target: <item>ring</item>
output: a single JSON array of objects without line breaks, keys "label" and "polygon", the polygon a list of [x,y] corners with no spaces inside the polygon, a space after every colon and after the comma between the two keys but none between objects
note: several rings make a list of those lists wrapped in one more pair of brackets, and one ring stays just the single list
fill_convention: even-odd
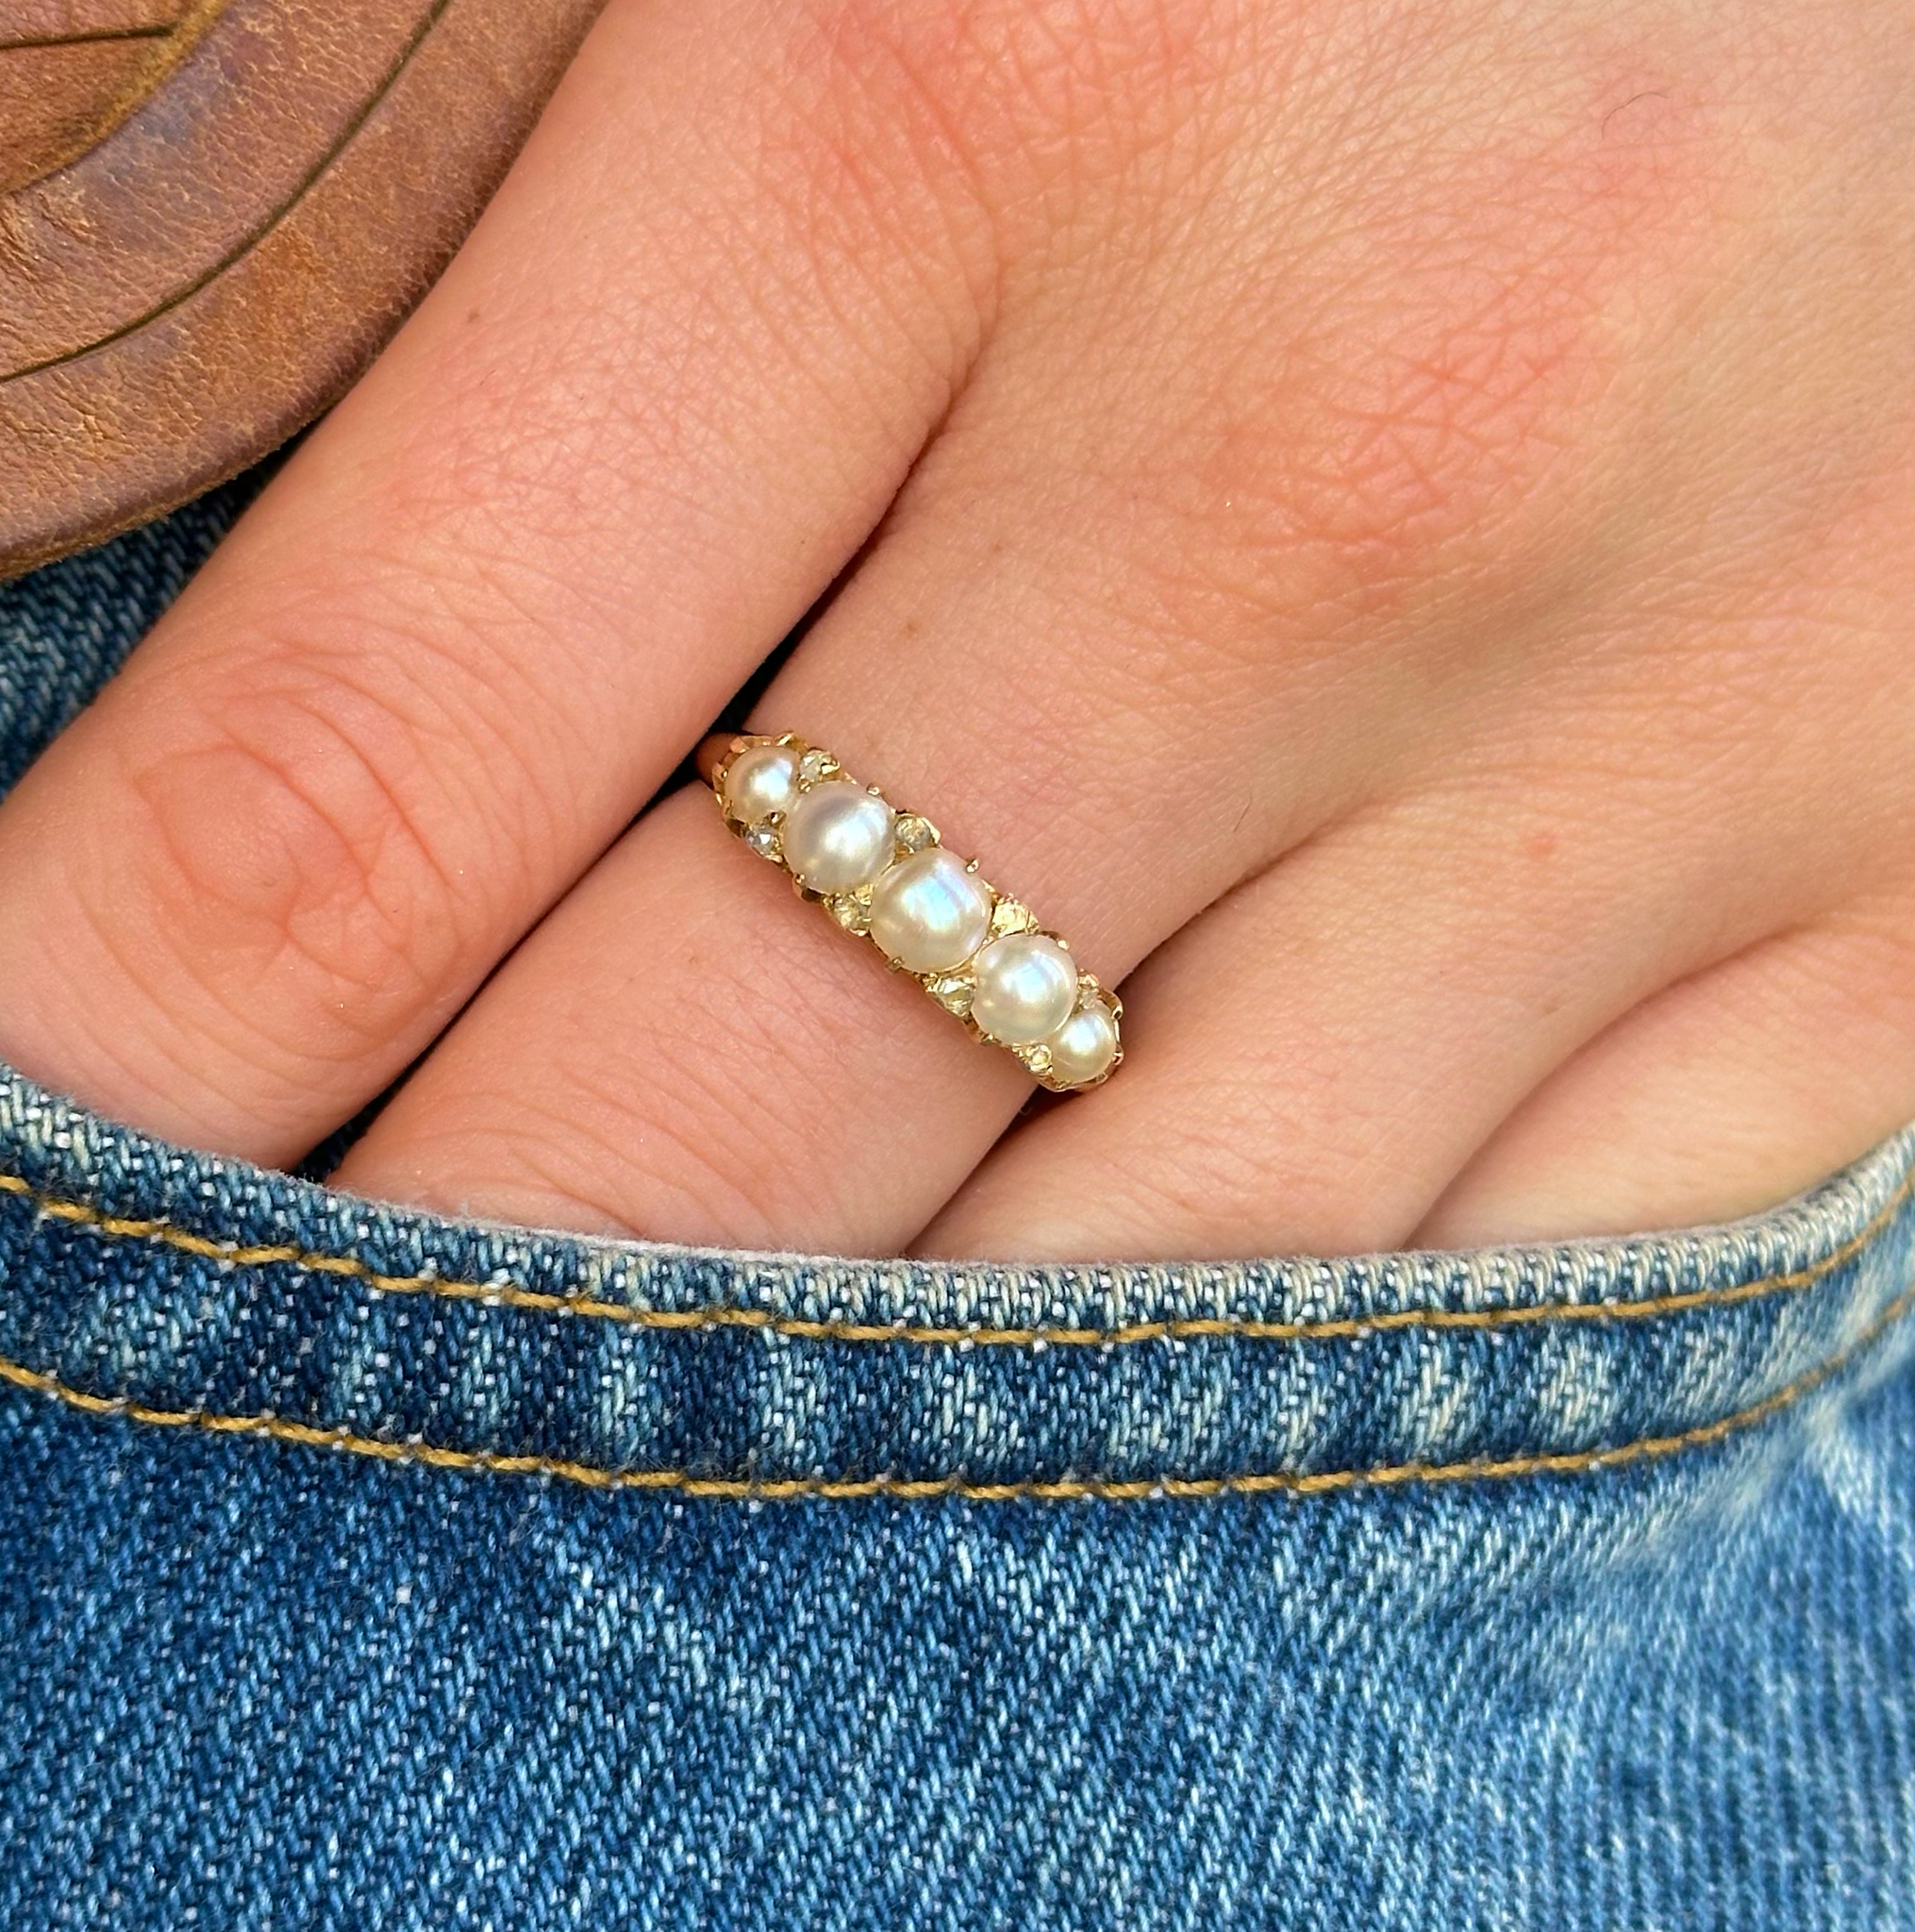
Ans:
[{"label": "ring", "polygon": [[755,853],[785,870],[801,897],[823,906],[843,930],[878,947],[892,969],[908,974],[978,1040],[1002,1047],[1052,1092],[1078,1091],[1103,1083],[1122,1061],[1121,1001],[1074,962],[1065,940],[1042,927],[1028,908],[978,877],[976,860],[963,861],[941,846],[937,827],[922,815],[893,807],[875,786],[860,786],[831,754],[791,733],[708,739],[698,757],[728,828]]}]

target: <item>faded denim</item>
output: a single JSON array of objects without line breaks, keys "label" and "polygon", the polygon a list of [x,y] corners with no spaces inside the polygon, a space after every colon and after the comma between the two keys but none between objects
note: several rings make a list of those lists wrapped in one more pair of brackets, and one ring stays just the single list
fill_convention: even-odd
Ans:
[{"label": "faded denim", "polygon": [[[0,1927],[428,1928],[1291,1928],[1557,1932],[1884,1932],[1915,1924],[1915,1129],[1794,1205],[1724,1230],[1456,1256],[1060,1269],[874,1264],[591,1241],[412,1215],[158,1143],[12,1078],[0,1079]],[[8,779],[128,647],[231,511],[213,502],[0,591],[0,765]]]}]

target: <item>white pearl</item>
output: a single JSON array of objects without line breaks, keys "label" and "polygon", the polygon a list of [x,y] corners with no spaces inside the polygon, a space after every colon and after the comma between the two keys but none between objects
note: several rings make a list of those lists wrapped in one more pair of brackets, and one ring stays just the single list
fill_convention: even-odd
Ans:
[{"label": "white pearl", "polygon": [[820,893],[843,893],[872,881],[887,867],[893,854],[893,814],[888,804],[847,780],[826,780],[803,792],[788,809],[781,830],[781,847],[786,863],[802,884]]},{"label": "white pearl", "polygon": [[1048,1040],[1053,1074],[1061,1084],[1077,1085],[1091,1082],[1107,1072],[1116,1056],[1118,1045],[1117,1029],[1110,1009],[1099,1001],[1080,1008]]},{"label": "white pearl", "polygon": [[962,964],[988,938],[992,902],[985,890],[953,854],[936,846],[903,859],[887,870],[874,887],[870,931],[886,955],[914,973],[941,972]]},{"label": "white pearl", "polygon": [[1055,941],[1037,933],[1021,933],[995,940],[978,954],[974,967],[975,985],[971,1009],[973,1018],[990,1038],[1006,1044],[1033,1044],[1055,1033],[1071,1014],[1077,990],[1076,969],[1068,952]]},{"label": "white pearl", "polygon": [[724,801],[731,817],[747,824],[758,824],[773,814],[788,810],[798,795],[798,759],[789,747],[773,744],[749,747],[735,757],[727,767],[724,781]]}]

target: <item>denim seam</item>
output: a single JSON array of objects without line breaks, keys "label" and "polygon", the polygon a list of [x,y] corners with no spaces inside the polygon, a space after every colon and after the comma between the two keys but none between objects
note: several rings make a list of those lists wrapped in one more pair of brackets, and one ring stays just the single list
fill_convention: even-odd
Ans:
[{"label": "denim seam", "polygon": [[223,1436],[256,1436],[300,1446],[325,1448],[388,1462],[488,1474],[545,1476],[596,1489],[661,1491],[699,1500],[760,1502],[858,1500],[1007,1502],[1194,1500],[1282,1493],[1303,1498],[1354,1489],[1502,1480],[1533,1475],[1582,1474],[1655,1460],[1719,1442],[1783,1412],[1853,1362],[1915,1307],[1915,1285],[1896,1297],[1845,1347],[1751,1406],[1679,1433],[1641,1438],[1611,1447],[1440,1464],[1417,1462],[1316,1472],[1269,1472],[1211,1478],[1163,1476],[1117,1479],[1089,1475],[982,1484],[956,1474],[929,1478],[869,1477],[732,1478],[703,1475],[688,1470],[624,1471],[572,1460],[444,1448],[415,1440],[398,1442],[281,1418],[270,1410],[247,1416],[164,1408],[78,1390],[44,1373],[0,1357],[0,1380],[84,1412],[152,1425],[192,1428]]},{"label": "denim seam", "polygon": [[238,1245],[198,1235],[166,1221],[114,1216],[92,1205],[46,1193],[17,1174],[0,1172],[0,1192],[24,1197],[42,1216],[87,1228],[104,1240],[139,1240],[241,1270],[280,1266],[354,1279],[382,1294],[411,1293],[627,1324],[648,1329],[695,1332],[732,1327],[763,1330],[783,1338],[856,1344],[1107,1348],[1151,1342],[1214,1339],[1283,1342],[1355,1341],[1399,1329],[1491,1330],[1556,1323],[1629,1320],[1729,1307],[1810,1287],[1862,1252],[1915,1191],[1913,1167],[1860,1230],[1810,1265],[1737,1284],[1633,1299],[1536,1303],[1484,1309],[1393,1309],[1359,1317],[1282,1321],[1235,1317],[1165,1317],[1107,1327],[888,1324],[786,1315],[768,1309],[721,1304],[683,1310],[663,1309],[425,1273],[407,1275],[381,1273],[356,1256],[309,1250],[290,1244]]}]

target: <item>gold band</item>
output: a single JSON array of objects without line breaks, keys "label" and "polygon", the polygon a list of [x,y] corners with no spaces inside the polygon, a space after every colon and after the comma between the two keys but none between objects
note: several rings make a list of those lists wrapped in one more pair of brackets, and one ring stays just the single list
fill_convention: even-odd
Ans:
[{"label": "gold band", "polygon": [[1012,1054],[1033,1077],[1054,1092],[1076,1091],[1103,1083],[1122,1060],[1121,1001],[1075,964],[1063,939],[1042,927],[1025,905],[996,891],[941,844],[937,828],[922,815],[892,807],[875,786],[860,787],[829,753],[787,733],[708,739],[698,757],[728,828],[757,854],[785,870],[801,897],[822,905],[842,929],[877,946],[892,969],[908,973],[974,1037]]}]

